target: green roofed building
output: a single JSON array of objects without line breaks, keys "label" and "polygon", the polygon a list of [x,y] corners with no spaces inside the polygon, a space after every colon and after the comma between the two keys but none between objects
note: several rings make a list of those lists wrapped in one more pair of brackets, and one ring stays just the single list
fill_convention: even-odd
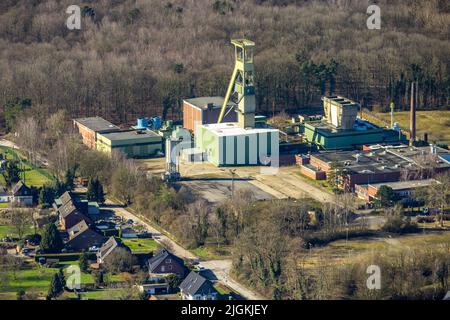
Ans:
[{"label": "green roofed building", "polygon": [[162,151],[162,137],[156,133],[150,130],[130,130],[126,131],[122,131],[100,134],[97,135],[97,150],[111,154],[114,150],[120,151],[129,157],[137,158],[153,156]]}]

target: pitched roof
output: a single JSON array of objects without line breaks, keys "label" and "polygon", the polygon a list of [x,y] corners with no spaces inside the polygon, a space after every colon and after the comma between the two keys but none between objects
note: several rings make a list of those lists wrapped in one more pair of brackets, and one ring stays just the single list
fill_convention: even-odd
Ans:
[{"label": "pitched roof", "polygon": [[103,244],[105,239],[102,235],[95,231],[89,228],[86,222],[83,220],[73,227],[68,231],[69,237],[69,241],[66,242],[66,246],[69,247],[81,249],[85,249],[94,245],[99,247]]},{"label": "pitched roof", "polygon": [[115,237],[112,236],[105,242],[99,250],[97,254],[99,256],[104,259],[106,257],[116,248],[120,245],[119,244]]},{"label": "pitched roof", "polygon": [[89,229],[89,227],[86,222],[86,221],[83,220],[68,230],[68,232],[70,239],[72,239],[78,236],[84,232]]},{"label": "pitched roof", "polygon": [[67,191],[63,193],[59,198],[60,202],[61,200],[61,205],[63,205],[70,201],[73,201],[73,197],[71,192]]},{"label": "pitched roof", "polygon": [[148,269],[150,273],[152,273],[154,269],[158,267],[165,259],[169,258],[177,262],[181,265],[184,266],[184,260],[174,255],[165,249],[162,249],[155,255],[150,259],[148,261]]},{"label": "pitched roof", "polygon": [[59,214],[64,218],[73,213],[76,211],[77,211],[77,209],[74,204],[73,201],[70,201],[66,203],[59,208],[58,209]]},{"label": "pitched roof", "polygon": [[210,281],[205,278],[198,273],[191,271],[187,277],[182,282],[179,287],[183,292],[183,293],[188,294],[192,296],[198,294],[205,295],[215,293],[217,292]]},{"label": "pitched roof", "polygon": [[30,195],[30,188],[28,187],[20,180],[20,181],[16,183],[13,187],[11,191],[14,197],[15,196]]}]

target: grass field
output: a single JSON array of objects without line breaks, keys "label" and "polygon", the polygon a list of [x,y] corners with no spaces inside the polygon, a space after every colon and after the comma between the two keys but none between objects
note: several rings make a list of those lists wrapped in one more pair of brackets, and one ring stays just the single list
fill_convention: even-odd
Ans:
[{"label": "grass field", "polygon": [[129,247],[131,249],[133,253],[147,253],[156,251],[160,247],[158,243],[155,240],[151,239],[124,239],[122,238],[123,243]]},{"label": "grass field", "polygon": [[[422,138],[424,132],[428,132],[428,141],[437,143],[450,144],[450,110],[445,110],[441,111],[418,111],[416,117],[416,123],[417,137]],[[410,112],[406,111],[394,112],[394,121],[399,123],[402,129],[409,129],[410,125]],[[371,116],[369,120],[374,122],[375,124],[383,126],[390,123],[390,113],[375,113],[376,116],[382,118],[384,122],[378,120]]]},{"label": "grass field", "polygon": [[[24,179],[26,184],[30,186],[40,187],[54,179],[51,173],[47,170],[43,168],[35,167],[28,163],[25,156],[20,152],[11,148],[0,146],[0,153],[7,159],[21,159],[24,166],[24,170],[21,174],[21,179]],[[4,180],[3,175],[0,175],[0,182],[4,185],[5,181]]]},{"label": "grass field", "polygon": [[231,257],[231,247],[229,246],[221,245],[218,249],[216,244],[206,244],[206,246],[199,247],[195,249],[191,250],[192,253],[200,258],[204,260],[216,260],[227,259]]},{"label": "grass field", "polygon": [[318,266],[319,264],[340,265],[354,261],[364,256],[371,255],[375,256],[379,253],[395,250],[420,249],[435,247],[442,244],[450,244],[450,231],[429,231],[424,233],[404,235],[395,237],[363,238],[352,239],[347,242],[344,240],[335,241],[323,247],[317,247],[306,253],[304,263],[305,267],[313,268]]}]

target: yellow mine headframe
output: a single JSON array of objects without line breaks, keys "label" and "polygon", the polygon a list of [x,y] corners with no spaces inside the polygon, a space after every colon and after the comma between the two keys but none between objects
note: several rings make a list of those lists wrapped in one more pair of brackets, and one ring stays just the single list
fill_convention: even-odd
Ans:
[{"label": "yellow mine headframe", "polygon": [[254,128],[255,122],[255,100],[254,77],[254,70],[253,57],[255,42],[245,39],[235,39],[230,42],[235,46],[235,59],[234,68],[228,87],[222,108],[218,119],[218,123],[222,122],[228,102],[232,94],[237,93],[238,101],[238,108],[236,111],[238,114],[238,125],[243,128]]}]

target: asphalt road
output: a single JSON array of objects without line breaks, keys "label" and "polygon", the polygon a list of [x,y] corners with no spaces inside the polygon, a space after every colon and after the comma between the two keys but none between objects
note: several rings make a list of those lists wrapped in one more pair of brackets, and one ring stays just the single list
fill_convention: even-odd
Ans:
[{"label": "asphalt road", "polygon": [[186,260],[191,260],[200,261],[201,265],[210,270],[214,275],[216,279],[230,288],[246,299],[251,300],[259,300],[263,298],[231,278],[229,275],[232,267],[232,261],[228,259],[222,260],[213,260],[203,261],[171,239],[152,226],[152,225],[142,219],[124,208],[116,204],[110,200],[107,200],[105,204],[107,205],[107,209],[114,211],[115,214],[124,218],[125,219],[131,219],[145,227],[148,232],[152,233],[156,241],[161,244],[169,244],[171,251],[176,255]]}]

